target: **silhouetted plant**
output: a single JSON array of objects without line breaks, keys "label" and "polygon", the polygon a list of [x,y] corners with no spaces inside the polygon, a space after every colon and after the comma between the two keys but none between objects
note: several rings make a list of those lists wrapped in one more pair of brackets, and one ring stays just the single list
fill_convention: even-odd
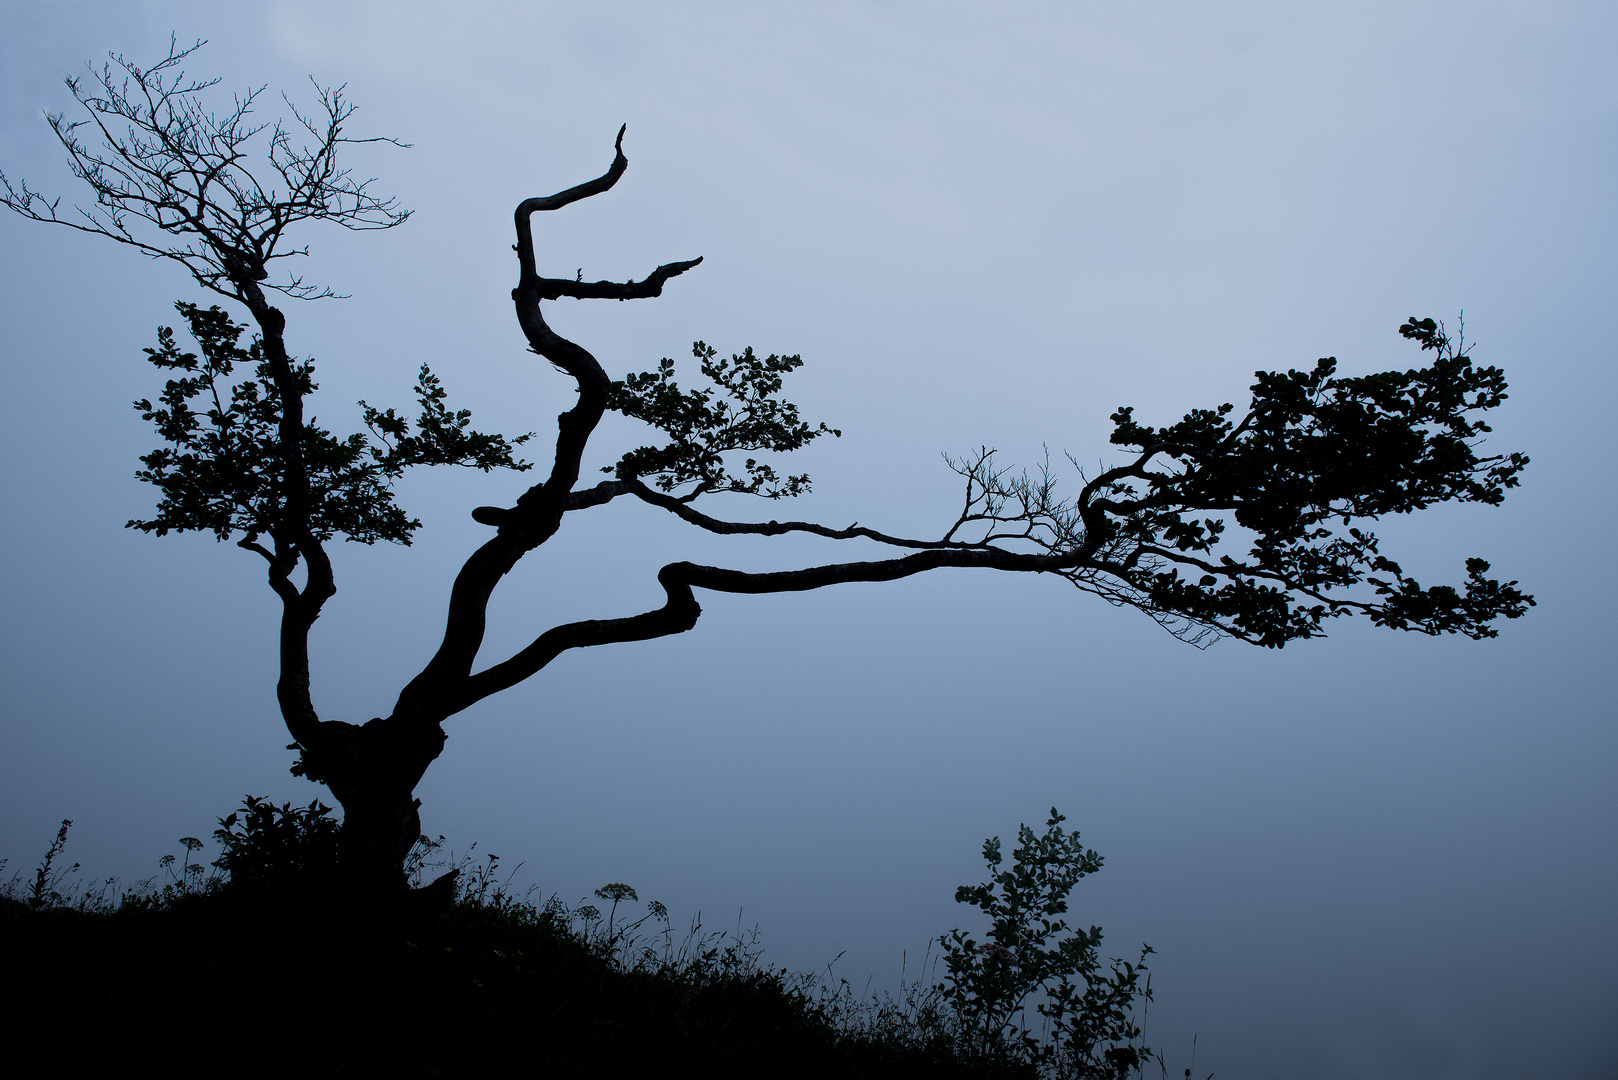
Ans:
[{"label": "silhouetted plant", "polygon": [[[1114,959],[1106,971],[1100,962],[1101,928],[1070,929],[1065,919],[1070,892],[1080,879],[1101,869],[1102,857],[1060,826],[1065,817],[1053,807],[1042,836],[1022,824],[1010,869],[999,870],[1003,860],[999,837],[985,840],[982,854],[992,874],[985,884],[958,887],[955,901],[974,905],[991,919],[984,942],[959,929],[940,937],[947,977],[940,993],[953,1009],[971,1054],[980,1059],[1030,1063],[1047,1075],[1078,1080],[1121,1080],[1151,1057],[1133,1017],[1136,1002],[1150,1002],[1152,990],[1142,982],[1151,948],[1143,945],[1138,962]],[[1030,1003],[1045,1022],[1037,1035],[1027,1022]]]},{"label": "silhouetted plant", "polygon": [[213,835],[223,850],[213,864],[228,875],[228,886],[237,891],[279,891],[294,887],[317,888],[333,884],[338,864],[338,836],[341,823],[331,817],[332,808],[314,800],[306,807],[293,807],[289,802],[278,806],[268,800],[247,795],[242,808],[221,819]]},{"label": "silhouetted plant", "polygon": [[[66,845],[69,830],[74,822],[64,818],[31,878],[25,882],[21,872],[13,874],[0,893],[6,900],[24,907],[31,912],[59,910],[70,910],[85,914],[109,912],[117,906],[111,898],[116,886],[116,879],[110,878],[96,882],[72,881],[82,867],[77,861],[66,867],[57,865]],[[0,873],[9,863],[9,859],[0,859]]]},{"label": "silhouetted plant", "polygon": [[[154,518],[129,521],[126,526],[161,536],[170,532],[205,531],[255,552],[276,544],[287,481],[285,464],[269,449],[277,447],[283,395],[257,336],[245,350],[237,343],[247,327],[232,321],[223,309],[179,302],[175,304],[202,355],[181,349],[171,327],[159,328],[158,347],[144,350],[151,364],[173,373],[156,403],[143,398],[133,404],[167,444],[143,456],[136,478],[154,485],[161,494]],[[390,408],[384,411],[359,403],[370,436],[358,432],[340,439],[311,421],[304,423],[302,438],[310,491],[309,528],[322,542],[336,535],[365,544],[387,541],[407,546],[420,523],[395,503],[391,485],[412,466],[454,464],[489,471],[501,467],[523,472],[531,466],[513,456],[513,445],[528,441],[528,434],[510,439],[471,430],[469,411],[450,412],[441,381],[422,364],[414,390],[420,409],[413,434],[410,422]],[[313,360],[302,360],[293,372],[301,394],[315,392]],[[245,380],[236,373],[239,365],[252,373]]]},{"label": "silhouetted plant", "polygon": [[65,847],[68,832],[73,822],[64,818],[55,837],[38,867],[27,895],[27,901],[30,908],[37,911],[44,906],[62,904],[64,899],[60,890],[64,876],[76,873],[81,866],[76,862],[65,870],[53,866]]},{"label": "silhouetted plant", "polygon": [[169,878],[161,890],[164,896],[171,898],[208,891],[221,883],[221,872],[216,862],[214,874],[209,876],[203,864],[191,862],[191,857],[204,846],[204,841],[194,837],[182,837],[178,841],[187,854],[179,857],[172,854],[164,855],[159,861],[159,866]]}]

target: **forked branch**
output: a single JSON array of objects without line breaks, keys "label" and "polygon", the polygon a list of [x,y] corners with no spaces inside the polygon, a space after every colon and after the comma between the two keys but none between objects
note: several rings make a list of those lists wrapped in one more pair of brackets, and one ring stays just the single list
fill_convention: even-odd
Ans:
[{"label": "forked branch", "polygon": [[477,521],[496,526],[500,531],[465,562],[452,587],[444,637],[432,660],[401,694],[394,713],[442,718],[449,703],[465,697],[464,687],[485,635],[488,601],[499,582],[523,556],[555,534],[567,509],[579,476],[582,455],[607,406],[610,380],[595,357],[586,349],[554,332],[544,319],[541,303],[563,297],[628,299],[657,296],[667,280],[702,262],[700,258],[661,266],[641,282],[588,284],[541,277],[537,271],[531,218],[534,213],[556,210],[611,189],[628,167],[622,146],[625,128],[616,137],[614,161],[603,175],[555,194],[523,200],[513,215],[520,277],[512,296],[518,321],[531,349],[576,380],[579,395],[575,406],[558,417],[557,441],[552,467],[545,481],[528,489],[510,509],[482,507],[474,513]]}]

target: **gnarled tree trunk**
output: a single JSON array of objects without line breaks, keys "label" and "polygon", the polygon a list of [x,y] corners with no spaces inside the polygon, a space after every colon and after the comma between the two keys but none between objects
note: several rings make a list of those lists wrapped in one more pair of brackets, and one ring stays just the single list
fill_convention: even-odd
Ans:
[{"label": "gnarled tree trunk", "polygon": [[405,860],[421,834],[420,800],[414,797],[414,788],[444,745],[445,734],[439,722],[377,717],[362,726],[324,723],[316,749],[305,748],[304,772],[326,784],[345,812],[339,840],[339,866],[346,886],[358,892],[383,895],[402,892],[406,886]]}]

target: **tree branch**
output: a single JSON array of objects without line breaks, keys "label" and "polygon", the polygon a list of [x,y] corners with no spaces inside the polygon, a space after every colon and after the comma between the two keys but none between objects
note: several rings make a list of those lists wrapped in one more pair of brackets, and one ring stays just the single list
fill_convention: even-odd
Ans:
[{"label": "tree branch", "polygon": [[599,177],[550,196],[530,198],[520,202],[513,217],[518,240],[516,248],[522,278],[539,280],[535,264],[530,218],[533,213],[560,209],[574,202],[610,190],[627,169],[627,159],[623,153],[622,144],[627,124],[620,127],[615,142],[615,157],[608,170]]},{"label": "tree branch", "polygon": [[703,260],[699,257],[695,259],[662,265],[641,281],[620,283],[606,281],[588,282],[543,278],[539,282],[540,297],[547,300],[565,297],[583,299],[614,299],[621,300],[659,297],[666,281],[700,264]]},{"label": "tree branch", "polygon": [[914,549],[965,548],[979,546],[950,541],[923,541],[891,536],[855,523],[845,529],[834,529],[815,523],[798,521],[751,523],[728,522],[703,514],[681,499],[652,489],[638,479],[612,482],[649,504],[662,508],[690,523],[713,533],[724,535],[777,535],[800,532],[832,539],[866,538],[891,546]]},{"label": "tree branch", "polygon": [[[146,70],[116,54],[98,71],[91,68],[92,86],[68,78],[67,86],[89,118],[71,122],[61,113],[46,116],[68,157],[70,170],[96,194],[95,206],[78,209],[82,223],[62,218],[58,203],[0,175],[0,202],[31,218],[101,235],[150,255],[182,263],[203,288],[240,300],[234,281],[245,276],[271,290],[303,299],[337,295],[290,274],[284,282],[271,282],[266,267],[273,260],[308,253],[306,248],[277,251],[286,228],[305,220],[332,221],[349,230],[386,229],[402,223],[410,214],[368,190],[372,180],[358,180],[335,162],[339,145],[375,141],[407,145],[388,138],[351,139],[342,134],[343,123],[355,112],[338,88],[316,88],[325,117],[320,123],[292,109],[313,143],[295,146],[285,126],[248,123],[259,88],[236,96],[233,107],[222,114],[208,112],[198,96],[219,81],[191,81],[177,68],[202,42],[181,50],[172,37],[168,56]],[[287,190],[260,182],[250,152],[254,139],[269,129],[262,157]],[[138,220],[176,240],[165,245],[144,240],[130,228]],[[87,125],[101,136],[99,149],[82,142],[76,132]]]},{"label": "tree branch", "polygon": [[944,567],[978,567],[1027,572],[1059,571],[1065,567],[1064,561],[1053,556],[1016,554],[997,549],[930,550],[890,560],[829,564],[792,571],[753,573],[684,562],[665,565],[657,577],[668,599],[662,607],[636,616],[617,619],[581,621],[551,628],[514,656],[466,679],[459,690],[446,699],[447,715],[459,712],[480,700],[526,680],[568,649],[669,636],[693,629],[702,611],[692,592],[693,587],[728,593],[751,594],[808,591],[840,583],[892,581]]},{"label": "tree branch", "polygon": [[402,691],[394,714],[444,714],[445,703],[463,696],[458,687],[468,678],[485,633],[487,605],[495,586],[525,554],[547,540],[556,532],[573,496],[585,447],[606,408],[611,383],[599,362],[588,350],[552,331],[541,314],[541,302],[565,295],[586,295],[590,289],[617,299],[660,295],[662,283],[701,261],[665,264],[639,283],[596,283],[586,288],[559,291],[555,285],[582,285],[540,278],[536,270],[531,214],[558,209],[613,188],[628,166],[621,146],[626,126],[616,136],[614,162],[602,176],[553,195],[522,200],[514,214],[520,280],[512,293],[518,321],[531,349],[577,381],[579,396],[576,406],[559,416],[556,450],[550,477],[523,494],[512,509],[478,508],[474,519],[498,525],[500,532],[466,560],[452,587],[444,637],[437,652],[418,676]]}]

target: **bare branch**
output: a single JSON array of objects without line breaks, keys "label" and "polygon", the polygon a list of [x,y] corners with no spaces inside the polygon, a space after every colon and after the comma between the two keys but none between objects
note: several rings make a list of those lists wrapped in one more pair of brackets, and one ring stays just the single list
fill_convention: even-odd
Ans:
[{"label": "bare branch", "polygon": [[582,299],[614,299],[621,300],[659,297],[666,281],[700,264],[703,260],[699,258],[662,265],[640,282],[615,283],[606,281],[588,282],[543,278],[539,280],[540,298],[550,300],[564,297]]},{"label": "bare branch", "polygon": [[618,491],[627,492],[650,504],[669,511],[687,522],[714,533],[724,535],[780,535],[799,532],[837,540],[863,538],[902,548],[924,549],[970,545],[952,544],[947,541],[921,541],[892,536],[855,524],[843,529],[834,529],[814,523],[797,521],[752,523],[729,522],[717,519],[696,510],[686,501],[654,490],[638,480],[609,482]]},{"label": "bare branch", "polygon": [[[116,53],[100,69],[90,68],[91,83],[69,77],[66,84],[87,117],[73,122],[60,113],[46,116],[68,157],[69,170],[93,191],[94,206],[76,207],[77,219],[62,215],[59,201],[0,175],[1,202],[24,216],[104,236],[154,257],[179,262],[205,288],[242,301],[243,280],[298,299],[336,296],[329,288],[307,284],[295,273],[273,281],[268,267],[276,260],[305,255],[308,248],[285,248],[285,230],[303,221],[329,221],[351,230],[388,229],[404,222],[410,215],[336,162],[340,146],[378,141],[407,145],[387,138],[350,138],[342,132],[355,107],[343,98],[343,88],[316,88],[322,117],[293,113],[312,141],[298,143],[283,125],[251,120],[262,87],[235,96],[231,109],[215,114],[199,98],[219,80],[189,80],[180,66],[203,42],[181,49],[172,38],[168,56],[146,70]],[[86,126],[94,130],[99,148],[79,137]]]},{"label": "bare branch", "polygon": [[622,147],[626,125],[616,135],[614,162],[602,176],[551,196],[522,200],[514,215],[520,278],[512,296],[518,320],[532,350],[578,381],[579,397],[575,406],[559,417],[556,449],[550,476],[524,493],[513,508],[477,508],[474,519],[499,527],[499,533],[465,562],[452,588],[444,637],[428,666],[402,691],[394,713],[409,715],[441,714],[442,703],[458,696],[482,644],[489,598],[500,580],[528,552],[553,536],[572,500],[585,447],[606,408],[610,381],[598,361],[585,349],[551,330],[540,311],[542,301],[597,290],[599,295],[622,299],[659,295],[664,281],[698,264],[701,259],[663,265],[641,282],[622,285],[567,283],[572,288],[558,291],[555,280],[541,278],[536,271],[531,214],[557,209],[611,189],[628,166]]}]

